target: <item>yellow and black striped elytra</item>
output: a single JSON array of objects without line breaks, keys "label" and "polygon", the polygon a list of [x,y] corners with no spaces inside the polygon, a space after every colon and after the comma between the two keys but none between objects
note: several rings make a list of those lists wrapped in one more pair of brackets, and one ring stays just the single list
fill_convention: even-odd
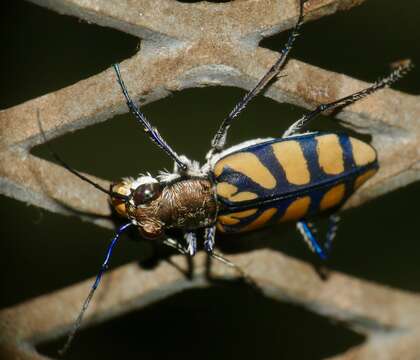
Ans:
[{"label": "yellow and black striped elytra", "polygon": [[378,167],[376,152],[372,146],[344,133],[334,133],[322,132],[270,140],[240,149],[221,158],[215,165],[213,171],[219,205],[219,212],[217,220],[217,227],[221,232],[232,233],[249,231],[271,223],[294,221],[336,209],[342,205],[349,196],[375,173]]}]

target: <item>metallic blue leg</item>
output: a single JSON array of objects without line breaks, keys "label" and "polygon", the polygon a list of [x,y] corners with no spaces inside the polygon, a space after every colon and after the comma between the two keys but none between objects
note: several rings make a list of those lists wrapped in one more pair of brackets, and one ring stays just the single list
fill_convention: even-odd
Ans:
[{"label": "metallic blue leg", "polygon": [[329,218],[328,228],[325,241],[323,246],[318,242],[314,234],[316,231],[306,220],[302,220],[297,223],[297,228],[302,235],[304,240],[311,250],[319,256],[323,260],[327,259],[331,249],[332,243],[335,237],[338,226],[338,223],[340,219],[339,215],[332,214]]},{"label": "metallic blue leg", "polygon": [[166,245],[176,250],[180,253],[184,255],[187,255],[188,253],[186,249],[176,240],[171,238],[167,238],[162,242]]},{"label": "metallic blue leg", "polygon": [[297,228],[300,232],[302,235],[305,242],[309,247],[311,251],[317,254],[322,260],[326,260],[327,256],[326,252],[322,249],[322,247],[318,242],[315,237],[307,221],[306,220],[302,220],[297,222]]},{"label": "metallic blue leg", "polygon": [[187,244],[187,251],[190,256],[194,256],[196,254],[197,250],[197,236],[195,232],[188,232],[184,234],[184,237]]},{"label": "metallic blue leg", "polygon": [[121,234],[133,224],[128,222],[128,224],[122,225],[117,231],[108,248],[105,259],[101,267],[93,285],[87,297],[84,302],[81,310],[76,320],[64,346],[59,352],[60,355],[64,355],[68,349],[75,335],[81,324],[84,314],[87,309],[96,289],[97,289],[103,274],[107,270],[110,258],[113,250]]},{"label": "metallic blue leg", "polygon": [[327,254],[331,251],[331,247],[336,234],[338,228],[338,224],[341,218],[337,215],[331,215],[329,218],[329,222],[328,227],[325,244],[324,243],[324,248],[327,253]]},{"label": "metallic blue leg", "polygon": [[215,236],[216,228],[217,227],[213,226],[205,229],[204,238],[204,247],[205,251],[209,253],[213,253],[215,244]]}]

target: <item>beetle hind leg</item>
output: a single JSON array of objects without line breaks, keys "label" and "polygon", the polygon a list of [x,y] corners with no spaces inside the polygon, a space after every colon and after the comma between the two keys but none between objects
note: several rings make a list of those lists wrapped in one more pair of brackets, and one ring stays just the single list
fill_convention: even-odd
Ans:
[{"label": "beetle hind leg", "polygon": [[268,85],[280,72],[283,68],[285,63],[297,37],[304,20],[304,3],[308,0],[299,0],[299,15],[296,23],[290,34],[286,43],[280,52],[278,59],[253,88],[247,92],[245,96],[237,103],[227,117],[223,121],[212,140],[212,145],[211,149],[207,155],[207,159],[211,158],[213,154],[221,152],[225,146],[228,132],[233,120],[243,111],[250,101],[265,89],[266,89]]},{"label": "beetle hind leg", "polygon": [[328,224],[328,228],[326,236],[326,240],[324,245],[324,249],[325,249],[328,255],[331,250],[331,247],[333,242],[335,238],[338,227],[338,224],[340,220],[339,216],[335,214],[331,215],[330,215],[328,220],[329,222]]},{"label": "beetle hind leg", "polygon": [[216,228],[215,226],[211,226],[211,227],[206,228],[204,232],[204,248],[207,253],[213,253],[215,244],[215,236]]},{"label": "beetle hind leg", "polygon": [[187,252],[190,256],[194,256],[196,254],[197,250],[197,236],[195,232],[187,232],[184,234],[184,238],[186,242],[187,246],[186,250]]},{"label": "beetle hind leg", "polygon": [[335,215],[330,215],[328,222],[328,228],[324,244],[319,243],[315,235],[316,230],[306,220],[302,220],[298,221],[296,225],[304,240],[312,252],[313,252],[322,260],[327,260],[330,252],[333,241],[335,237],[338,226],[339,216]]}]

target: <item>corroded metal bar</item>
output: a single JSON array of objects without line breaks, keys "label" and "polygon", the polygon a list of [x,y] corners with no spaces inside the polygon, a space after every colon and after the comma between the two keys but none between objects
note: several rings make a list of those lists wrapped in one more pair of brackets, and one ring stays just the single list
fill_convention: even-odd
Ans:
[{"label": "corroded metal bar", "polygon": [[[402,341],[399,337],[404,337],[404,342],[411,343],[411,337],[417,337],[420,331],[420,299],[418,295],[352,278],[343,274],[332,272],[328,281],[322,281],[310,265],[271,250],[259,250],[249,253],[228,257],[241,267],[266,296],[282,301],[297,303],[317,313],[344,322],[356,331],[367,335],[372,342],[381,341],[392,344]],[[145,306],[190,288],[211,286],[211,281],[206,276],[206,259],[204,254],[200,254],[195,257],[195,270],[193,280],[187,277],[188,266],[185,257],[175,256],[170,261],[177,266],[166,263],[162,263],[151,271],[144,271],[136,264],[125,265],[105,275],[102,286],[98,291],[86,315],[84,325],[105,321],[119,315]],[[0,312],[0,342],[24,342],[35,343],[63,335],[71,326],[94,279],[92,278],[62,290],[36,298]],[[211,267],[211,278],[220,279],[234,279],[238,276],[232,269],[222,264],[214,263]],[[374,348],[365,353],[371,354],[378,350]]]},{"label": "corroded metal bar", "polygon": [[[40,111],[48,137],[52,138],[77,128],[90,125],[127,110],[111,71],[107,70],[103,73],[56,92],[0,112],[1,144],[3,154],[0,167],[4,184],[3,191],[12,196],[52,210],[50,197],[70,208],[102,215],[110,214],[104,194],[89,191],[89,185],[69,176],[63,171],[47,163],[28,155],[25,150],[42,141],[36,119],[36,110]],[[381,166],[380,172],[357,193],[346,206],[355,206],[420,178],[419,165],[420,161],[419,138],[420,101],[418,96],[407,95],[390,89],[385,89],[360,102],[348,107],[338,115],[350,126],[369,130],[374,146],[378,149]],[[135,57],[123,63],[126,81],[133,90],[133,97],[143,96],[146,103],[165,96],[170,92],[200,85],[203,81],[226,85],[232,85],[249,88],[276,56],[272,51],[258,49],[251,55],[234,58],[222,69],[209,68],[185,57],[182,50],[176,57],[146,58]],[[266,95],[280,102],[287,102],[311,108],[316,104],[340,97],[365,87],[366,83],[324,70],[293,60],[287,64],[288,82],[276,81]],[[176,70],[160,77],[154,69],[159,68],[164,60],[169,67],[176,65]],[[44,177],[30,178],[34,168],[39,173],[48,173],[53,181]],[[68,197],[66,193],[78,194],[82,190],[83,194],[78,200],[76,196]],[[404,146],[405,156],[401,158],[399,149]],[[193,68],[195,81],[191,81],[190,75]],[[76,107],[79,111],[67,111]],[[62,211],[56,206],[53,211]],[[38,186],[31,185],[38,180]]]}]

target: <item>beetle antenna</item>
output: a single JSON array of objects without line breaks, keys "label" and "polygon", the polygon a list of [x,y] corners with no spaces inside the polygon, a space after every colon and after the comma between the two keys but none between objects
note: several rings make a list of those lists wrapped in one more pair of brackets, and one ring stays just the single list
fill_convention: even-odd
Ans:
[{"label": "beetle antenna", "polygon": [[105,271],[107,270],[110,258],[112,254],[113,250],[119,239],[121,234],[126,231],[129,227],[133,225],[132,223],[128,223],[123,225],[118,229],[109,246],[106,254],[105,259],[90,290],[90,291],[83,304],[80,312],[76,320],[73,325],[72,329],[68,336],[65,344],[58,352],[61,357],[66,353],[70,346],[76,334],[80,327],[85,313],[96,290]]},{"label": "beetle antenna", "polygon": [[44,140],[45,145],[47,146],[50,153],[58,163],[59,163],[67,170],[82,180],[90,184],[99,190],[105,193],[111,197],[120,199],[124,201],[128,200],[128,197],[108,190],[104,188],[100,185],[91,180],[71,167],[59,156],[57,152],[55,152],[52,146],[49,142],[43,129],[42,124],[40,118],[39,109],[37,109],[37,119],[40,132]]}]

